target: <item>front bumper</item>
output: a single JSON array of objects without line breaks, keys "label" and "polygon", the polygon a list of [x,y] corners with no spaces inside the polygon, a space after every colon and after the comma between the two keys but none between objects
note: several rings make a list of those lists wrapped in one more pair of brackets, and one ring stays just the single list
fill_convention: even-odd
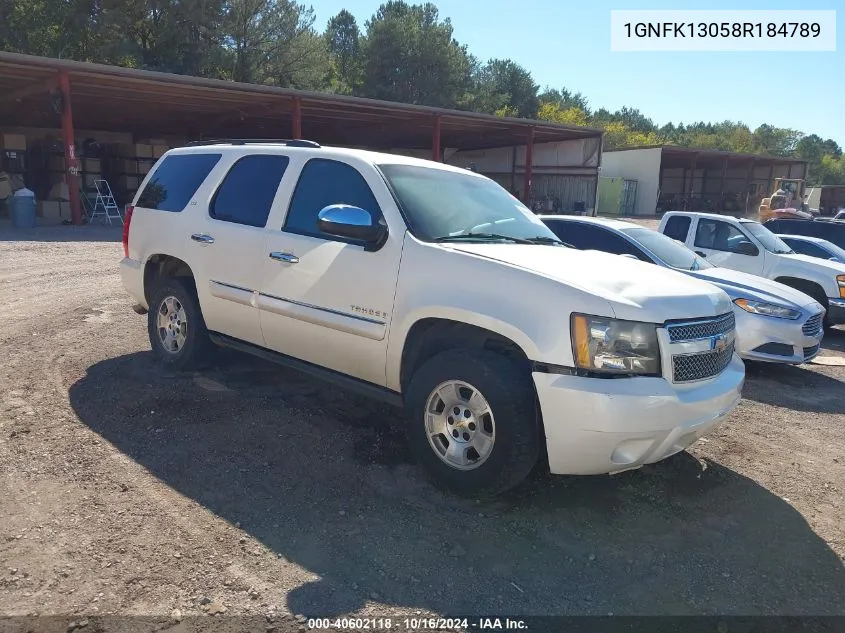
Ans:
[{"label": "front bumper", "polygon": [[783,319],[753,314],[745,311],[737,306],[734,310],[736,321],[736,349],[742,360],[791,364],[799,364],[811,361],[819,352],[824,331],[820,324],[817,330],[808,335],[801,330],[813,313],[804,310],[801,318],[794,320]]},{"label": "front bumper", "polygon": [[839,325],[845,323],[845,299],[837,298],[828,298],[828,310],[827,314],[828,320],[832,325]]},{"label": "front bumper", "polygon": [[663,378],[650,377],[607,379],[535,372],[533,376],[544,422],[550,471],[554,474],[590,475],[619,472],[659,461],[681,451],[714,428],[738,404],[745,375],[744,365],[735,353],[728,367],[716,377],[693,384],[674,385]]}]

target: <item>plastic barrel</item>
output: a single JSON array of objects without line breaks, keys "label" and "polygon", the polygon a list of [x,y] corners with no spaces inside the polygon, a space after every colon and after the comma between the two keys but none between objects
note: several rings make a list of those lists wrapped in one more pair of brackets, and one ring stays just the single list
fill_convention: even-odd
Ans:
[{"label": "plastic barrel", "polygon": [[10,213],[13,226],[17,228],[31,228],[36,226],[36,202],[34,197],[30,196],[12,196],[7,200],[9,201]]}]

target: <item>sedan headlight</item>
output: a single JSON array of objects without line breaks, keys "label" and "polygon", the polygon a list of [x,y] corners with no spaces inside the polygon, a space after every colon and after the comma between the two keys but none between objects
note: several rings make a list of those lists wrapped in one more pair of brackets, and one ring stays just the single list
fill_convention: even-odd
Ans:
[{"label": "sedan headlight", "polygon": [[660,375],[660,352],[655,324],[620,320],[603,317],[578,314],[573,314],[571,322],[571,335],[576,368],[592,372],[611,375]]},{"label": "sedan headlight", "polygon": [[837,275],[837,284],[840,298],[845,298],[845,275]]},{"label": "sedan headlight", "polygon": [[737,306],[750,313],[779,318],[794,320],[800,318],[801,312],[797,310],[774,304],[748,299],[741,298],[734,301]]}]

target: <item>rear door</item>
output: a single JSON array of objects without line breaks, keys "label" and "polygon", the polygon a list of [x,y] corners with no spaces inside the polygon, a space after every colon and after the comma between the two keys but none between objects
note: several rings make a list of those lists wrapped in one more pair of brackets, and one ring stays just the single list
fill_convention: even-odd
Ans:
[{"label": "rear door", "polygon": [[188,247],[191,259],[199,264],[194,269],[204,318],[209,329],[256,345],[264,345],[256,299],[260,283],[262,258],[265,244],[265,225],[289,162],[287,155],[274,154],[242,154],[224,166],[225,173],[218,173],[200,206],[204,210],[197,214],[189,236]]},{"label": "rear door", "polygon": [[[729,222],[708,218],[698,217],[692,247],[695,252],[715,265],[763,276],[766,251],[760,247],[754,238],[748,235],[737,226]],[[751,244],[751,255],[740,252],[741,244]]]}]

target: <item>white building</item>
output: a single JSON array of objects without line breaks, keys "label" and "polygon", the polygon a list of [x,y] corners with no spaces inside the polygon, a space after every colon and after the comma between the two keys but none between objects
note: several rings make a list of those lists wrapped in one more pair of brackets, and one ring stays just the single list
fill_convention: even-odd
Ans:
[{"label": "white building", "polygon": [[[772,192],[774,178],[790,178],[805,179],[807,175],[807,162],[794,159],[669,146],[630,148],[603,152],[599,190],[599,198],[607,179],[619,179],[636,182],[636,195],[628,213],[648,217],[667,210],[691,210],[720,212],[742,215],[757,207],[761,198]],[[606,213],[600,203],[598,211]]]}]

